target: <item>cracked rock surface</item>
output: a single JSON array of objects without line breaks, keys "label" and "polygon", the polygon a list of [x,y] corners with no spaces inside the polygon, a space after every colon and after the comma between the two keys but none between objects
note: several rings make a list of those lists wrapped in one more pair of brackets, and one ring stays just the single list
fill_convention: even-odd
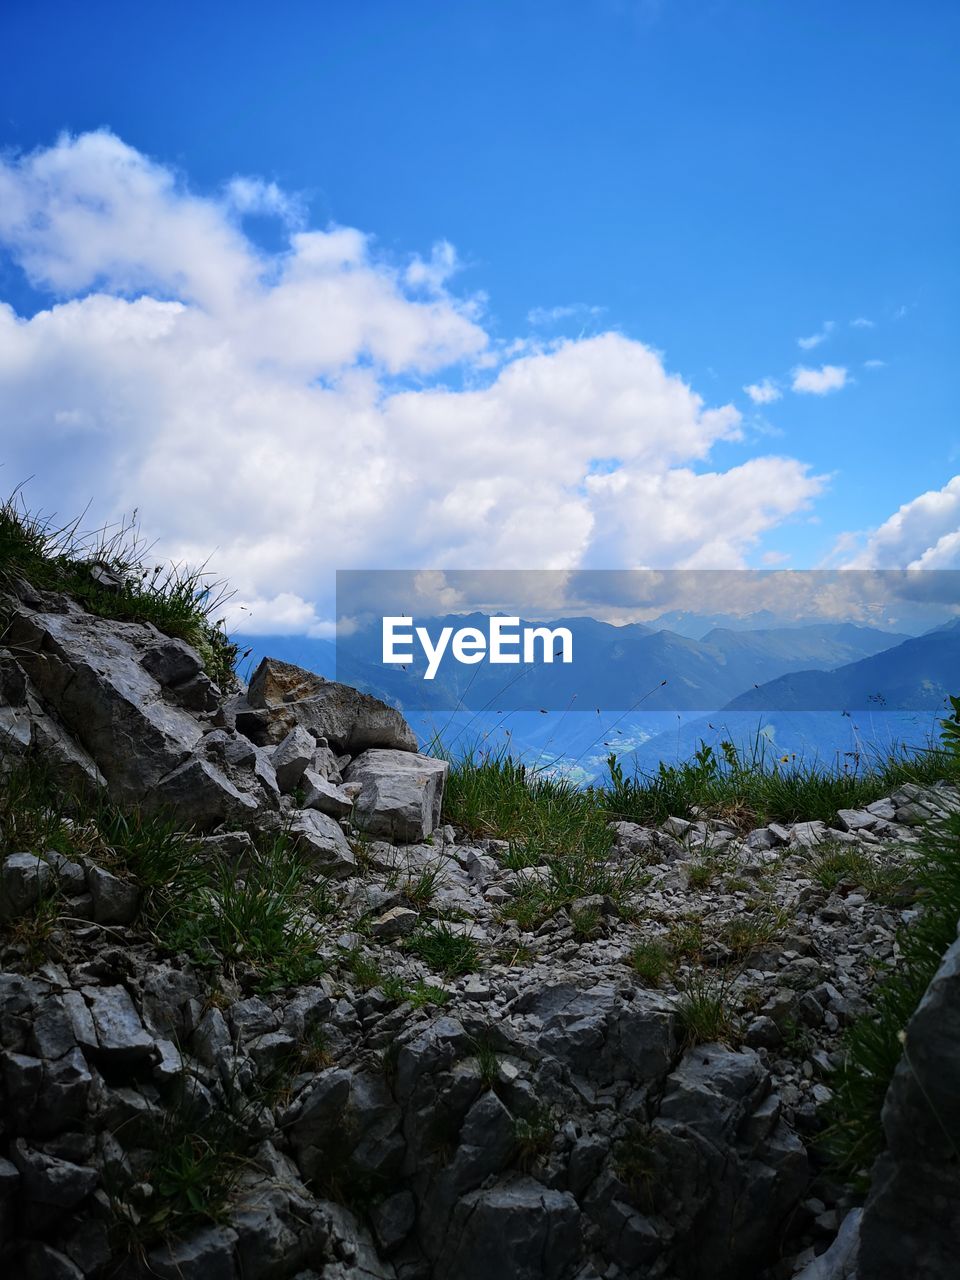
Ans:
[{"label": "cracked rock surface", "polygon": [[[324,971],[309,982],[264,984],[252,962],[217,972],[161,943],[145,922],[150,895],[119,866],[98,863],[78,826],[76,856],[44,848],[12,850],[0,862],[0,1263],[12,1277],[176,1277],[180,1280],[601,1280],[893,1280],[894,1275],[950,1276],[958,1223],[938,1206],[960,1204],[952,1133],[960,1094],[958,952],[952,948],[907,1031],[907,1050],[883,1112],[889,1145],[862,1213],[823,1171],[815,1149],[843,1031],[859,1014],[882,966],[898,959],[897,931],[918,910],[910,891],[919,828],[960,801],[954,787],[908,788],[827,822],[773,824],[747,832],[713,819],[611,824],[611,865],[637,871],[625,895],[589,894],[523,924],[511,905],[550,869],[515,865],[508,846],[442,822],[446,763],[425,757],[396,709],[289,665],[266,660],[243,692],[216,690],[195,651],[148,626],[95,619],[61,596],[6,600],[11,629],[0,655],[0,729],[4,766],[39,752],[69,781],[126,803],[170,804],[202,860],[216,859],[242,882],[263,839],[286,834],[320,893],[304,898],[296,924]],[[690,1001],[721,993],[729,1044],[691,1034]],[[45,956],[37,961],[26,924],[51,897],[60,907]],[[188,1228],[164,1231],[172,1186],[191,1186],[201,1208],[183,1210]],[[209,1186],[224,1182],[223,1196],[204,1213]],[[948,1126],[930,1124],[929,1097]]]}]

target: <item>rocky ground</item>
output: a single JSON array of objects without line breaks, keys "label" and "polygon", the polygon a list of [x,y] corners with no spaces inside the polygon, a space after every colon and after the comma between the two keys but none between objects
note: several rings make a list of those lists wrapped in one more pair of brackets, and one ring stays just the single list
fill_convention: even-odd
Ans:
[{"label": "rocky ground", "polygon": [[816,1145],[843,1030],[860,1012],[880,969],[897,958],[897,930],[911,918],[917,829],[933,814],[960,805],[956,788],[910,788],[833,821],[741,830],[713,820],[613,827],[610,892],[586,894],[546,913],[536,891],[557,873],[503,841],[481,838],[442,820],[445,763],[423,757],[399,713],[363,695],[279,663],[262,664],[247,690],[227,697],[205,677],[198,654],[147,626],[96,619],[62,599],[19,588],[0,660],[0,726],[7,765],[39,751],[71,784],[102,787],[123,804],[170,809],[199,835],[192,857],[229,866],[242,885],[262,838],[284,832],[323,889],[297,900],[297,922],[322,970],[307,983],[266,982],[253,962],[215,970],[162,944],[148,914],[150,889],[98,854],[90,817],[77,820],[75,855],[28,847],[8,853],[0,868],[0,1035],[4,1110],[0,1208],[7,1274],[40,1280],[121,1275],[237,1280],[378,1278],[786,1280],[823,1253],[851,1205],[847,1191],[824,1172]]}]

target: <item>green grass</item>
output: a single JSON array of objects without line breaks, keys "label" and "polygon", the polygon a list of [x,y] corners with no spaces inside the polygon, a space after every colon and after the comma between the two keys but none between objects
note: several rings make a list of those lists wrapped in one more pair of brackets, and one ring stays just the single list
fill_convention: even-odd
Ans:
[{"label": "green grass", "polygon": [[516,1159],[518,1167],[525,1173],[531,1173],[538,1162],[549,1152],[558,1129],[557,1119],[548,1107],[540,1106],[531,1116],[516,1118],[514,1122],[516,1145]]},{"label": "green grass", "polygon": [[630,954],[629,963],[643,985],[654,987],[658,985],[666,974],[673,970],[674,960],[670,950],[660,939],[646,939],[635,945]]},{"label": "green grass", "polygon": [[708,887],[715,879],[718,873],[717,867],[709,862],[694,863],[688,868],[687,875],[688,886],[692,889],[702,889]]},{"label": "green grass", "polygon": [[482,1088],[488,1090],[493,1088],[497,1081],[500,1069],[500,1055],[488,1039],[481,1037],[473,1040],[474,1057],[479,1071]]},{"label": "green grass", "polygon": [[662,1137],[659,1131],[641,1120],[632,1120],[627,1123],[624,1134],[615,1142],[613,1150],[614,1166],[618,1175],[626,1184],[642,1209],[649,1212],[653,1207],[653,1195],[661,1162],[658,1156],[658,1150]]},{"label": "green grass", "polygon": [[703,1043],[720,1043],[735,1044],[739,1027],[731,1005],[729,982],[724,976],[695,971],[684,981],[678,1005],[678,1012],[683,1043],[688,1048]]},{"label": "green grass", "polygon": [[590,940],[596,937],[602,932],[603,920],[603,913],[596,905],[571,912],[571,925],[575,939],[580,942]]},{"label": "green grass", "polygon": [[608,758],[608,777],[604,784],[584,789],[513,760],[506,752],[473,754],[452,761],[444,798],[444,820],[463,827],[474,835],[500,838],[512,842],[504,863],[514,869],[550,862],[551,857],[584,854],[592,858],[605,857],[612,843],[608,823],[616,819],[657,826],[671,816],[724,818],[743,831],[772,822],[833,821],[838,809],[862,807],[912,781],[924,786],[944,778],[960,778],[960,764],[944,743],[931,743],[914,753],[904,750],[847,760],[837,769],[820,762],[785,761],[772,755],[761,741],[747,754],[724,742],[719,753],[703,743],[693,759],[680,765],[661,764],[657,772],[626,775],[615,755]]},{"label": "green grass", "polygon": [[449,1002],[451,994],[441,987],[427,983],[423,979],[419,979],[407,993],[407,998],[414,1008],[422,1008],[431,1005],[443,1006]]},{"label": "green grass", "polygon": [[607,854],[612,842],[605,815],[586,792],[569,783],[526,768],[505,753],[467,757],[452,762],[444,793],[444,820],[467,829],[474,835],[501,838],[511,842],[513,865],[534,865],[549,855],[577,851],[598,857]]},{"label": "green grass", "polygon": [[369,990],[375,987],[380,987],[384,977],[383,973],[376,961],[364,955],[361,949],[357,946],[344,954],[341,961],[341,967],[346,971],[361,990]]},{"label": "green grass", "polygon": [[960,909],[960,815],[954,814],[928,824],[919,842],[921,857],[914,866],[921,910],[919,918],[899,933],[900,958],[898,965],[881,979],[871,998],[872,1012],[858,1020],[846,1033],[840,1068],[830,1082],[835,1094],[830,1106],[827,1144],[836,1168],[848,1177],[863,1179],[883,1145],[881,1110],[886,1091],[902,1052],[901,1035],[940,964],[945,951],[955,941]]},{"label": "green grass", "polygon": [[[62,525],[50,517],[33,514],[25,507],[19,488],[0,505],[0,585],[21,577],[36,589],[66,592],[91,613],[120,620],[152,623],[165,634],[183,639],[198,651],[208,675],[224,689],[230,686],[238,653],[216,616],[228,598],[223,583],[213,580],[202,565],[196,569],[179,564],[155,564],[139,532],[135,513],[131,520],[88,533],[81,532],[79,519]],[[115,588],[105,588],[94,576],[103,568],[115,578]]]},{"label": "green grass", "polygon": [[670,952],[676,959],[698,959],[708,941],[702,920],[697,917],[692,917],[674,921],[668,926],[667,941]]},{"label": "green grass", "polygon": [[421,912],[427,910],[434,900],[441,877],[442,868],[439,862],[422,868],[416,875],[411,875],[400,887],[406,902],[413,908]]},{"label": "green grass", "polygon": [[[499,909],[501,919],[513,920],[522,931],[532,931],[560,909],[579,899],[596,895],[606,896],[615,900],[624,915],[632,914],[628,900],[649,881],[649,876],[635,864],[619,864],[609,860],[580,853],[565,856],[560,854],[551,855],[547,863],[548,877],[544,880],[520,878],[510,887],[513,897]],[[574,919],[575,933],[578,927]]]},{"label": "green grass", "polygon": [[256,1141],[252,1138],[250,1121],[263,1096],[248,1097],[230,1089],[224,1104],[207,1112],[187,1090],[172,1100],[150,1123],[150,1130],[140,1145],[147,1162],[137,1185],[148,1183],[154,1192],[147,1200],[136,1196],[136,1185],[116,1175],[105,1174],[104,1183],[112,1216],[112,1233],[118,1247],[141,1257],[144,1250],[164,1240],[178,1239],[201,1226],[223,1221]]},{"label": "green grass", "polygon": [[407,941],[407,949],[422,960],[435,972],[447,978],[471,973],[480,967],[480,950],[476,940],[453,931],[444,921],[437,921],[417,930]]},{"label": "green grass", "polygon": [[824,888],[831,891],[840,887],[861,888],[872,898],[889,904],[905,905],[915,897],[916,868],[910,864],[883,862],[855,846],[839,845],[825,848],[818,852],[811,864],[811,875]]},{"label": "green grass", "polygon": [[738,751],[731,742],[722,743],[720,755],[703,742],[692,760],[676,765],[661,764],[656,772],[627,777],[613,755],[608,760],[609,782],[594,794],[610,815],[637,823],[658,824],[670,816],[725,818],[744,830],[774,822],[833,821],[839,808],[860,808],[910,782],[927,785],[944,778],[960,778],[960,764],[944,744],[933,742],[917,752],[903,750],[845,760],[838,769],[821,763],[779,759],[758,740],[749,754]]},{"label": "green grass", "polygon": [[311,982],[324,973],[324,965],[317,955],[317,940],[302,918],[307,898],[307,869],[281,836],[257,852],[239,872],[231,863],[215,861],[209,869],[207,883],[184,900],[180,895],[168,894],[168,909],[157,919],[157,937],[172,950],[186,950],[196,962],[228,971],[241,966],[256,973],[261,989]]},{"label": "green grass", "polygon": [[241,870],[230,862],[203,857],[198,842],[187,833],[178,832],[172,817],[113,805],[102,796],[69,796],[58,789],[54,771],[31,757],[0,777],[0,855],[31,848],[53,849],[75,860],[85,856],[143,888],[138,926],[163,952],[185,952],[193,961],[212,971],[244,969],[261,989],[312,981],[322,973],[316,940],[302,917],[316,906],[320,888],[282,836],[263,842]]},{"label": "green grass", "polygon": [[729,951],[733,962],[744,961],[753,954],[771,945],[783,930],[787,923],[786,912],[771,909],[757,911],[747,915],[735,917],[722,924],[717,931],[717,938]]}]

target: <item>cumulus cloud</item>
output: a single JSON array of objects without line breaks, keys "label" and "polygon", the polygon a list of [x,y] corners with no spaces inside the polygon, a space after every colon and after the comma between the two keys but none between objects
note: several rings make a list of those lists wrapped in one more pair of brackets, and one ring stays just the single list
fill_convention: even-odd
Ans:
[{"label": "cumulus cloud", "polygon": [[[953,477],[943,488],[926,492],[904,504],[880,526],[867,535],[860,549],[846,560],[844,568],[873,569],[960,569],[960,475]],[[855,538],[848,534],[841,545],[847,550]]]},{"label": "cumulus cloud", "polygon": [[847,369],[841,366],[823,365],[819,369],[799,366],[793,370],[791,387],[794,392],[807,394],[824,395],[844,387],[847,381]]},{"label": "cumulus cloud", "polygon": [[801,337],[797,339],[798,346],[805,350],[809,350],[814,348],[826,341],[835,327],[835,321],[825,321],[821,330],[807,337]]},{"label": "cumulus cloud", "polygon": [[[236,178],[214,197],[198,196],[178,174],[104,132],[70,137],[24,157],[0,159],[0,242],[52,302],[28,319],[0,302],[0,415],[19,427],[3,444],[10,483],[36,473],[30,500],[70,513],[96,498],[92,516],[112,517],[138,506],[160,553],[196,563],[207,558],[237,588],[232,621],[250,631],[293,630],[325,635],[334,569],[348,567],[569,568],[580,564],[739,567],[768,530],[808,506],[824,482],[791,457],[761,457],[723,471],[708,466],[714,445],[740,439],[740,417],[733,405],[709,406],[653,349],[614,332],[548,345],[494,341],[483,326],[483,298],[455,296],[448,283],[458,264],[454,249],[443,241],[426,257],[397,262],[378,253],[373,238],[354,228],[309,229],[268,182]],[[268,255],[244,232],[243,213],[272,214],[287,223],[287,246]]]},{"label": "cumulus cloud", "polygon": [[858,316],[850,321],[851,327],[858,328],[871,328],[875,327],[875,321],[863,316]]},{"label": "cumulus cloud", "polygon": [[772,403],[781,398],[782,392],[777,384],[771,378],[765,378],[760,383],[745,385],[743,389],[753,402],[760,405]]}]

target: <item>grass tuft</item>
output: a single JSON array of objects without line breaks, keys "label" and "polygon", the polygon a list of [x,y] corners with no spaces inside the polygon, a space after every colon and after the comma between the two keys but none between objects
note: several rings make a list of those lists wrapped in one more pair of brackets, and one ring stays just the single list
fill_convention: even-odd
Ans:
[{"label": "grass tuft", "polygon": [[21,577],[37,589],[65,592],[93,614],[119,620],[151,623],[166,634],[185,640],[197,650],[211,679],[224,690],[232,685],[238,653],[216,616],[229,597],[222,582],[213,579],[203,565],[196,569],[180,564],[156,564],[151,558],[151,549],[140,533],[136,513],[128,520],[87,533],[80,530],[80,519],[61,525],[54,518],[29,512],[19,486],[0,506],[0,586]]},{"label": "grass tuft", "polygon": [[408,939],[407,948],[434,971],[447,978],[471,973],[480,967],[480,948],[475,940],[454,931],[443,921],[438,921],[421,928]]},{"label": "grass tuft", "polygon": [[655,988],[673,968],[674,962],[671,952],[663,942],[657,939],[646,939],[635,945],[630,954],[629,963],[643,985]]},{"label": "grass tuft", "polygon": [[683,1044],[688,1048],[704,1043],[719,1043],[734,1044],[737,1038],[738,1024],[730,1002],[729,982],[724,977],[696,971],[686,978],[682,987],[678,1010]]}]

